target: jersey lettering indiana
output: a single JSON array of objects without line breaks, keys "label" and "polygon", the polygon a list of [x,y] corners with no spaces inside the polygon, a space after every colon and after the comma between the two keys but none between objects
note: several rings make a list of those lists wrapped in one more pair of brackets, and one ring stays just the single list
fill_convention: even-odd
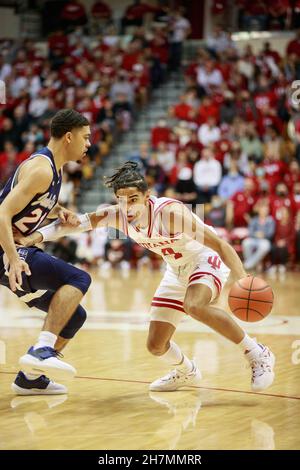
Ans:
[{"label": "jersey lettering indiana", "polygon": [[[183,232],[170,236],[161,225],[160,220],[160,214],[166,206],[176,203],[182,203],[174,199],[164,197],[160,198],[152,196],[149,199],[149,225],[142,229],[138,229],[132,224],[128,223],[127,218],[123,216],[123,232],[141,246],[162,256],[167,263],[173,266],[181,266],[190,262],[198,255],[209,249],[197,240],[195,240]],[[203,228],[206,227],[215,233],[213,227],[205,225],[201,219],[192,212],[192,215],[199,223]]]},{"label": "jersey lettering indiana", "polygon": [[53,155],[49,148],[45,147],[34,153],[17,168],[14,173],[7,182],[0,194],[0,205],[17,184],[20,167],[25,164],[29,160],[38,156],[46,158],[49,162],[51,166],[53,174],[52,180],[47,190],[44,193],[36,194],[26,207],[12,218],[12,226],[18,230],[24,235],[28,235],[35,231],[41,224],[55,205],[57,203],[61,185],[62,179],[61,171],[57,172]]}]

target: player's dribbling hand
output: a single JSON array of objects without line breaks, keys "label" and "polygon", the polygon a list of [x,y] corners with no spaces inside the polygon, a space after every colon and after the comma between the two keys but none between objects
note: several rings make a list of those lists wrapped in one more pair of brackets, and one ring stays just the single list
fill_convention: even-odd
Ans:
[{"label": "player's dribbling hand", "polygon": [[60,219],[62,224],[68,224],[74,227],[76,227],[80,225],[80,221],[76,213],[73,212],[66,209],[61,209],[58,214],[59,219]]},{"label": "player's dribbling hand", "polygon": [[22,272],[25,272],[26,275],[30,276],[31,272],[28,265],[25,261],[18,258],[9,263],[8,277],[11,290],[14,292],[17,290],[17,284],[21,286],[22,284]]}]

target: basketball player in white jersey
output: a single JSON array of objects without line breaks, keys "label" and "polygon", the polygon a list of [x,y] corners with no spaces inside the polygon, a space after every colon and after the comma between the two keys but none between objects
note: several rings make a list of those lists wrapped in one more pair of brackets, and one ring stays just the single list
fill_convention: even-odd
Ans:
[{"label": "basketball player in white jersey", "polygon": [[85,215],[86,219],[79,228],[62,226],[58,221],[44,228],[21,242],[28,244],[57,239],[61,236],[101,226],[113,227],[123,232],[142,246],[161,255],[168,266],[165,274],[154,295],[150,312],[151,318],[147,344],[148,350],[174,369],[165,376],[154,381],[150,386],[150,391],[172,391],[187,385],[199,385],[201,374],[195,362],[186,356],[172,338],[179,323],[187,314],[205,324],[238,346],[251,365],[252,373],[252,390],[260,391],[270,386],[274,379],[274,369],[275,358],[272,352],[265,346],[250,338],[228,313],[211,305],[219,296],[231,272],[236,281],[247,276],[239,257],[231,246],[217,236],[213,228],[206,225],[180,202],[169,198],[158,198],[151,196],[144,178],[141,174],[136,163],[127,162],[110,177],[106,179],[106,185],[113,189],[118,201],[117,206],[110,206],[95,213]]}]

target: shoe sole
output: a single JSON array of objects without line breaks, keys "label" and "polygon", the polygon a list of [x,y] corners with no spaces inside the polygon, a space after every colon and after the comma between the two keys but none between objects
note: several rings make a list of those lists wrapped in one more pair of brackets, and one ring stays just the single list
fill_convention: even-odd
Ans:
[{"label": "shoe sole", "polygon": [[27,389],[20,387],[14,383],[12,383],[11,386],[12,391],[17,395],[21,396],[38,395],[58,395],[67,394],[68,390],[67,389],[58,391],[59,390],[54,390],[48,389],[50,390],[44,389],[45,390],[38,389],[32,388],[34,389]]},{"label": "shoe sole", "polygon": [[65,368],[60,368],[53,366],[55,365],[45,363],[45,361],[41,361],[29,355],[23,355],[19,360],[19,364],[25,372],[33,374],[40,374],[51,375],[51,377],[60,378],[73,378],[76,373],[76,369],[69,365],[69,369]]},{"label": "shoe sole", "polygon": [[274,368],[276,361],[275,355],[271,352],[270,353],[271,360],[272,372],[272,381],[266,386],[262,388],[253,388],[252,386],[252,391],[253,391],[257,392],[262,391],[266,389],[272,385],[274,381],[275,377]]}]

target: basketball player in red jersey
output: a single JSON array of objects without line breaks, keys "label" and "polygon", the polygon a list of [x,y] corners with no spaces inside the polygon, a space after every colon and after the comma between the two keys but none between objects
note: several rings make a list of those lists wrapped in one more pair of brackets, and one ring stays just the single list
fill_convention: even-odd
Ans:
[{"label": "basketball player in red jersey", "polygon": [[154,381],[150,386],[150,391],[172,391],[187,385],[199,385],[201,374],[195,362],[187,357],[172,338],[179,323],[187,314],[208,326],[237,345],[251,365],[252,373],[252,390],[261,391],[270,386],[274,379],[274,369],[275,358],[272,352],[265,346],[250,338],[228,313],[211,305],[219,296],[231,272],[236,281],[247,275],[238,256],[232,247],[217,236],[213,228],[204,224],[201,219],[191,212],[179,201],[165,197],[159,198],[150,195],[145,179],[139,171],[137,163],[127,162],[110,177],[106,179],[106,185],[113,189],[118,201],[117,206],[111,206],[91,214],[86,214],[86,221],[78,228],[62,226],[57,220],[52,226],[46,226],[21,242],[27,244],[56,239],[67,234],[103,226],[117,228],[142,246],[161,255],[168,266],[165,274],[154,296],[150,309],[151,319],[147,343],[148,350],[175,369],[165,376]]}]

